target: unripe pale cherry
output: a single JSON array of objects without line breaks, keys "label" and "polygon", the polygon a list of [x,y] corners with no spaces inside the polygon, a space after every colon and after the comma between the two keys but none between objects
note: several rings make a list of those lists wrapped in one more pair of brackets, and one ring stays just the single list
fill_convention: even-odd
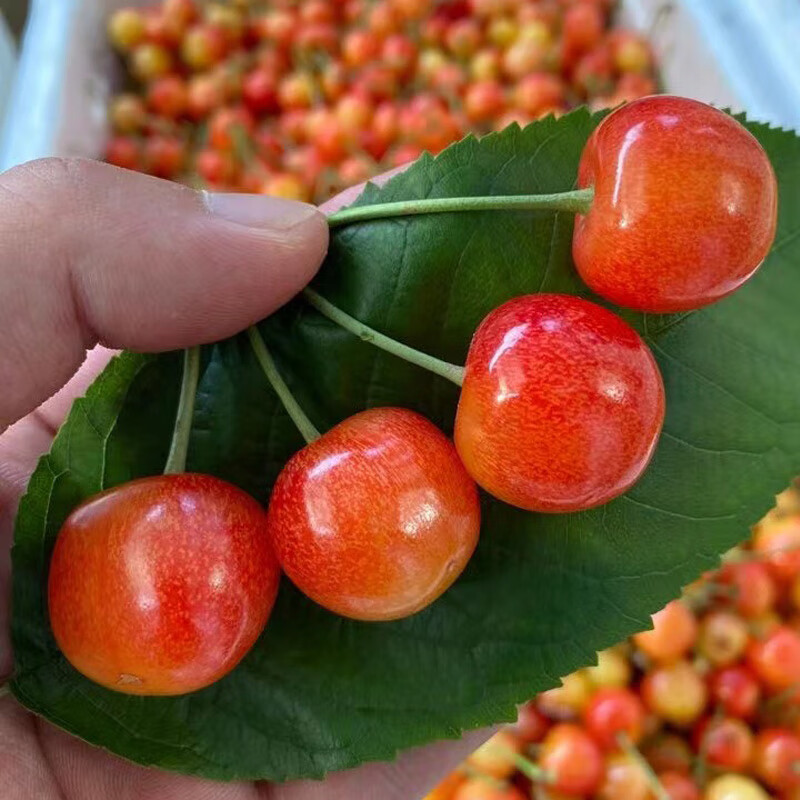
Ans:
[{"label": "unripe pale cherry", "polygon": [[362,620],[390,620],[412,615],[438,598],[462,572],[478,543],[480,511],[476,486],[463,467],[450,440],[429,421],[409,409],[381,408],[360,412],[337,425],[294,455],[283,469],[274,486],[268,512],[268,526],[276,554],[287,575],[305,595],[336,614]]},{"label": "unripe pale cherry", "polygon": [[511,505],[537,512],[571,512],[603,504],[627,490],[641,476],[654,451],[663,421],[665,408],[664,389],[658,366],[644,341],[623,320],[606,309],[575,296],[540,294],[515,297],[489,314],[476,331],[467,358],[455,426],[455,445],[470,475],[488,492]]},{"label": "unripe pale cherry", "polygon": [[731,116],[697,101],[673,96],[653,96],[629,103],[608,116],[589,138],[580,161],[578,186],[594,187],[595,195],[590,211],[576,218],[572,255],[582,279],[601,297],[622,306],[660,314],[697,309],[730,294],[752,276],[766,257],[775,236],[777,213],[777,181],[767,155],[755,137]]}]

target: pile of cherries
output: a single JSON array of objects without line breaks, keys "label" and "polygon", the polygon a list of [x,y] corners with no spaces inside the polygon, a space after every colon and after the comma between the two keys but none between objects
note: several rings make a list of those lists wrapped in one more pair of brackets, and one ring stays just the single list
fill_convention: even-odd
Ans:
[{"label": "pile of cherries", "polygon": [[779,497],[778,506],[756,527],[750,543],[727,554],[720,569],[703,577],[653,617],[653,629],[639,634],[626,643],[598,654],[598,664],[565,676],[560,687],[541,694],[521,708],[517,724],[496,734],[425,799],[430,800],[707,800],[797,800],[800,796],[800,493],[790,489]]},{"label": "pile of cherries", "polygon": [[653,57],[645,40],[633,32],[610,28],[610,0],[292,0],[242,0],[237,3],[165,0],[157,7],[120,9],[108,23],[111,43],[123,55],[132,81],[110,104],[113,133],[105,157],[112,164],[219,190],[245,191],[320,202],[345,187],[412,160],[425,151],[436,153],[469,132],[483,133],[562,112],[584,101],[601,108],[655,92]]}]

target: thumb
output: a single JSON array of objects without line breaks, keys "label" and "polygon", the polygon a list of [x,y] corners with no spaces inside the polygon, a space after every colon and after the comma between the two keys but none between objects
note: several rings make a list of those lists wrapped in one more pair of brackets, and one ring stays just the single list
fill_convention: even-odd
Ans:
[{"label": "thumb", "polygon": [[0,381],[0,430],[38,405],[66,382],[84,359],[86,349],[99,342],[110,347],[147,351],[167,350],[212,341],[231,335],[268,315],[298,292],[313,276],[327,251],[328,233],[325,217],[311,205],[256,195],[213,195],[91,161],[47,159],[26,164],[0,175]]}]

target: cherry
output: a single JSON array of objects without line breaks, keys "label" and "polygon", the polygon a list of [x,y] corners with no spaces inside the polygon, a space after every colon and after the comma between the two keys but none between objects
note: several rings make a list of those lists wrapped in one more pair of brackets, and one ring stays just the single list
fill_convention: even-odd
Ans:
[{"label": "cherry", "polygon": [[800,634],[785,625],[780,625],[762,639],[752,641],[747,652],[748,664],[766,687],[773,692],[781,692],[796,686],[800,677]]},{"label": "cherry", "polygon": [[774,171],[761,145],[740,123],[719,110],[690,99],[667,96],[652,96],[624,105],[603,120],[585,145],[579,168],[578,186],[593,186],[596,194],[590,211],[576,218],[572,253],[580,275],[593,290],[606,299],[623,306],[658,313],[687,311],[712,303],[737,289],[753,274],[764,259],[774,239],[777,215],[777,185]]},{"label": "cherry", "polygon": [[194,71],[201,72],[206,70],[221,62],[228,50],[228,40],[226,34],[218,27],[202,23],[198,23],[190,28],[184,36],[181,46],[181,57],[184,64]]},{"label": "cherry", "polygon": [[592,686],[597,689],[606,688],[622,688],[628,686],[631,680],[632,670],[629,662],[625,655],[616,648],[611,648],[597,653],[598,664],[594,666],[587,667],[584,671]]},{"label": "cherry", "polygon": [[518,789],[511,785],[505,786],[495,784],[479,777],[465,781],[452,796],[452,800],[526,800],[525,795]]},{"label": "cherry", "polygon": [[602,782],[595,796],[596,800],[651,800],[650,784],[648,778],[641,765],[625,753],[611,753],[606,760]]},{"label": "cherry", "polygon": [[613,750],[619,747],[621,734],[625,736],[634,744],[639,742],[644,732],[645,710],[640,698],[631,689],[621,688],[606,688],[598,691],[593,695],[584,713],[584,723],[587,730],[604,749]]},{"label": "cherry", "polygon": [[338,168],[339,177],[343,187],[352,186],[367,181],[373,173],[373,163],[369,161],[365,156],[351,156],[341,161]]},{"label": "cherry", "polygon": [[187,85],[187,113],[194,121],[199,121],[207,117],[215,110],[225,104],[226,94],[224,83],[215,74],[203,74],[194,76],[190,79]]},{"label": "cherry", "polygon": [[170,51],[161,45],[146,42],[139,45],[131,52],[129,66],[132,74],[143,84],[165,75],[172,69],[173,59]]},{"label": "cherry", "polygon": [[153,81],[148,88],[147,95],[147,103],[154,112],[168,119],[177,119],[187,110],[188,102],[188,92],[186,83],[180,76],[172,74],[164,76]]},{"label": "cherry", "polygon": [[212,185],[224,185],[230,183],[235,178],[237,171],[237,163],[230,152],[207,148],[198,152],[195,158],[195,169],[204,181]]},{"label": "cherry", "polygon": [[309,191],[307,187],[299,177],[290,173],[276,173],[267,179],[262,185],[260,193],[267,195],[305,202],[309,200]]},{"label": "cherry", "polygon": [[145,19],[140,9],[124,8],[117,11],[110,17],[108,25],[108,34],[111,42],[120,52],[127,53],[143,42],[145,35]]},{"label": "cherry", "polygon": [[695,781],[687,775],[679,772],[668,772],[661,772],[657,775],[659,782],[665,791],[669,800],[701,800],[701,793]]},{"label": "cherry", "polygon": [[125,134],[138,132],[143,129],[147,121],[147,111],[144,103],[138,95],[132,94],[121,94],[114,99],[109,110],[109,116],[112,125],[117,132]]},{"label": "cherry", "polygon": [[446,777],[431,791],[422,800],[454,800],[456,793],[465,782],[465,777],[461,770],[457,769],[452,772]]},{"label": "cherry", "polygon": [[277,81],[274,73],[262,67],[254,69],[245,75],[242,82],[242,102],[255,114],[269,114],[274,113],[278,110]]},{"label": "cherry", "polygon": [[363,30],[354,30],[346,35],[342,42],[342,57],[345,64],[352,68],[362,67],[377,58],[380,54],[381,38],[369,31]]},{"label": "cherry", "polygon": [[135,139],[129,136],[113,136],[108,142],[106,146],[105,159],[108,163],[118,167],[134,170],[140,169],[141,165],[141,147],[139,142]]},{"label": "cherry", "polygon": [[482,34],[480,25],[473,19],[465,18],[457,21],[450,25],[445,35],[445,44],[452,54],[458,58],[467,58],[476,52],[482,43]]},{"label": "cherry", "polygon": [[388,37],[382,45],[382,62],[401,77],[408,77],[413,71],[417,56],[417,48],[411,39],[402,34],[395,34]]},{"label": "cherry", "polygon": [[583,2],[573,4],[566,12],[563,20],[562,45],[567,61],[576,55],[593,49],[598,43],[602,36],[605,22],[603,12],[595,4]]},{"label": "cherry", "polygon": [[697,652],[706,658],[711,665],[719,667],[732,664],[739,660],[744,652],[749,640],[749,633],[747,625],[741,617],[724,610],[712,610],[701,620],[697,644]]},{"label": "cherry", "polygon": [[504,89],[500,83],[495,80],[486,80],[474,83],[467,88],[464,98],[464,110],[469,120],[477,122],[488,121],[503,111],[506,102]]},{"label": "cherry", "polygon": [[387,620],[408,616],[427,606],[447,589],[464,569],[478,541],[480,513],[476,488],[459,461],[452,443],[428,420],[406,409],[385,408],[365,410],[334,427],[291,458],[275,482],[268,512],[269,528],[278,558],[289,578],[312,600],[341,615],[364,620]]},{"label": "cherry", "polygon": [[516,86],[514,95],[516,106],[524,113],[536,117],[554,109],[561,107],[565,99],[565,87],[562,80],[558,76],[547,73],[533,73],[522,78]]},{"label": "cherry", "polygon": [[590,736],[577,725],[562,723],[551,728],[542,743],[539,755],[539,765],[549,777],[548,787],[557,792],[582,796],[592,794],[598,789],[603,778],[603,761],[600,749]]},{"label": "cherry", "polygon": [[720,705],[725,713],[732,716],[748,719],[754,715],[760,699],[761,692],[759,684],[755,676],[748,667],[741,665],[735,665],[720,670],[712,674],[709,678],[709,688],[712,701]]},{"label": "cherry", "polygon": [[687,661],[679,661],[668,665],[658,667],[644,676],[640,691],[645,704],[655,713],[668,722],[678,727],[687,727],[696,721],[704,710],[707,702],[707,688],[701,677]]},{"label": "cherry", "polygon": [[732,774],[726,774],[713,779],[706,788],[703,800],[770,800],[769,796],[760,785],[748,777]]},{"label": "cherry", "polygon": [[511,730],[506,728],[499,731],[469,756],[466,760],[467,766],[482,774],[500,780],[509,778],[515,771],[516,767],[514,756],[522,750],[523,744]]},{"label": "cherry", "polygon": [[71,513],[60,530],[51,561],[48,589],[51,626],[57,642],[67,659],[83,674],[107,688],[130,694],[171,695],[195,691],[225,676],[251,648],[267,621],[278,591],[279,569],[269,544],[266,515],[258,503],[238,488],[208,475],[172,474],[141,479],[113,488],[85,502]]},{"label": "cherry", "polygon": [[524,744],[538,743],[543,739],[550,726],[550,721],[544,714],[540,712],[533,700],[520,707],[515,728],[518,737]]},{"label": "cherry", "polygon": [[800,516],[794,515],[772,523],[757,526],[753,540],[754,550],[761,556],[772,573],[779,580],[790,581],[800,573]]},{"label": "cherry", "polygon": [[779,791],[787,791],[800,785],[800,737],[788,730],[777,728],[761,730],[755,738],[754,761],[754,770],[757,776],[772,789]]},{"label": "cherry", "polygon": [[490,313],[475,332],[467,359],[455,424],[455,444],[468,471],[484,489],[505,502],[528,510],[553,513],[575,511],[600,505],[626,491],[641,476],[654,450],[664,417],[664,389],[659,370],[647,346],[633,329],[609,311],[575,296],[539,294],[514,298]]},{"label": "cherry", "polygon": [[738,613],[747,618],[754,618],[762,616],[774,606],[777,594],[777,589],[767,567],[762,563],[751,561],[726,564],[717,574],[715,579],[720,585],[732,588],[733,595],[731,602]]},{"label": "cherry", "polygon": [[753,735],[749,727],[739,719],[731,718],[706,718],[697,724],[693,733],[694,748],[709,765],[729,771],[740,772],[746,771],[753,757],[754,744]]},{"label": "cherry", "polygon": [[669,663],[682,658],[694,646],[697,636],[697,624],[695,616],[681,600],[674,600],[667,604],[663,609],[652,616],[653,630],[641,632],[633,636],[633,643],[653,661],[660,663]]},{"label": "cherry", "polygon": [[186,158],[186,145],[184,141],[176,136],[165,134],[156,134],[146,140],[143,149],[143,162],[145,170],[152,175],[163,178],[172,179],[184,169]]},{"label": "cherry", "polygon": [[500,53],[497,49],[489,47],[481,50],[474,55],[470,62],[470,75],[475,81],[494,80],[499,78],[501,70],[501,58]]},{"label": "cherry", "polygon": [[508,78],[515,82],[521,79],[526,75],[548,68],[551,55],[551,49],[533,41],[529,40],[525,41],[521,40],[516,42],[507,49],[503,56],[503,69]]},{"label": "cherry", "polygon": [[577,671],[561,678],[561,685],[542,692],[537,696],[537,703],[540,710],[552,719],[565,720],[577,718],[582,713],[590,699],[592,688],[584,671]]},{"label": "cherry", "polygon": [[208,133],[210,146],[225,151],[231,151],[235,149],[237,131],[249,138],[254,129],[255,123],[253,115],[244,106],[234,106],[218,109],[210,119]]},{"label": "cherry", "polygon": [[619,72],[640,74],[645,73],[651,69],[653,60],[650,48],[646,41],[638,35],[629,31],[617,31],[610,39],[614,65]]},{"label": "cherry", "polygon": [[669,773],[688,774],[691,770],[694,759],[693,753],[685,739],[673,733],[660,733],[642,746],[642,754],[656,772],[660,773],[665,772]]}]

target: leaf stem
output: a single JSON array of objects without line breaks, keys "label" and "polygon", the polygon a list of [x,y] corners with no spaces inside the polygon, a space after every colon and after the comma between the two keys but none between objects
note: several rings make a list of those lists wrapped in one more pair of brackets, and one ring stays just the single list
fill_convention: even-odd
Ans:
[{"label": "leaf stem", "polygon": [[257,327],[251,326],[248,330],[248,336],[257,359],[267,379],[278,396],[288,414],[308,444],[319,438],[321,434],[312,423],[295,399],[280,373]]},{"label": "leaf stem", "polygon": [[328,224],[332,228],[363,221],[415,215],[475,211],[522,211],[545,210],[567,211],[583,215],[589,211],[594,197],[593,187],[559,193],[534,195],[496,195],[469,197],[439,198],[428,198],[359,206],[352,206],[336,212],[328,218]]},{"label": "leaf stem", "polygon": [[200,363],[200,347],[191,347],[184,350],[184,362],[182,382],[171,446],[164,470],[164,474],[173,474],[185,472],[197,387],[199,381]]},{"label": "leaf stem", "polygon": [[617,736],[617,742],[624,753],[633,761],[637,764],[644,774],[651,791],[656,800],[670,800],[669,795],[650,764],[642,754],[626,733],[622,732]]},{"label": "leaf stem", "polygon": [[371,328],[343,311],[313,290],[307,287],[303,292],[305,299],[321,314],[361,339],[391,354],[449,380],[459,386],[463,383],[464,367],[447,362],[403,344]]}]

